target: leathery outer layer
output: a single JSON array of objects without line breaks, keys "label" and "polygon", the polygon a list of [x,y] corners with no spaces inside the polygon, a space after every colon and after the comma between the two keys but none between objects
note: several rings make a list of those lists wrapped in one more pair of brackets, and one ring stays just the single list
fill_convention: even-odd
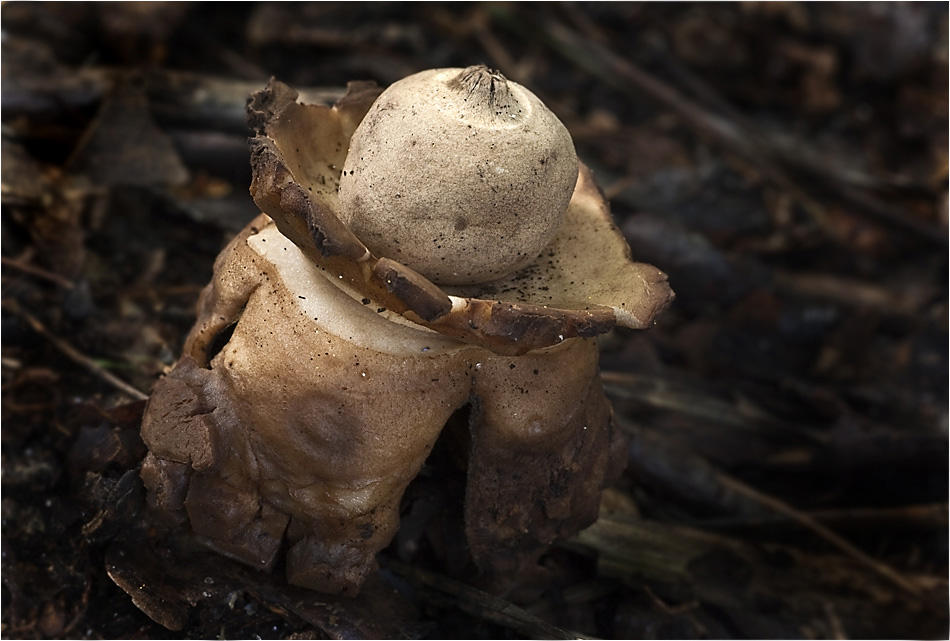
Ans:
[{"label": "leathery outer layer", "polygon": [[354,83],[334,107],[300,104],[293,89],[274,81],[250,100],[252,195],[263,213],[226,247],[215,263],[213,279],[200,298],[198,320],[174,369],[157,384],[143,418],[142,435],[150,451],[141,467],[150,505],[165,522],[189,529],[210,548],[263,570],[272,569],[283,554],[289,582],[325,592],[355,594],[397,529],[400,497],[422,466],[452,414],[468,405],[467,474],[464,504],[465,536],[483,586],[501,592],[519,587],[541,574],[538,560],[552,540],[569,536],[596,520],[601,490],[621,473],[627,454],[598,379],[596,337],[617,325],[645,329],[674,297],[661,270],[634,261],[588,168],[581,166],[572,198],[557,234],[531,265],[491,283],[440,287],[391,257],[374,255],[339,218],[339,183],[351,136],[380,92],[374,84]]},{"label": "leathery outer layer", "polygon": [[212,549],[263,570],[271,569],[285,548],[288,582],[325,592],[355,594],[375,564],[374,555],[388,544],[397,529],[400,497],[431,451],[450,415],[471,403],[465,518],[466,534],[474,561],[497,590],[537,570],[537,560],[552,540],[571,535],[596,519],[601,489],[620,474],[627,456],[597,375],[597,342],[579,337],[519,356],[504,356],[412,324],[341,288],[337,277],[313,264],[262,214],[227,246],[215,263],[213,280],[200,297],[198,322],[188,338],[182,360],[157,385],[146,412],[141,432],[150,452],[141,468],[151,506],[173,523],[185,524]]}]

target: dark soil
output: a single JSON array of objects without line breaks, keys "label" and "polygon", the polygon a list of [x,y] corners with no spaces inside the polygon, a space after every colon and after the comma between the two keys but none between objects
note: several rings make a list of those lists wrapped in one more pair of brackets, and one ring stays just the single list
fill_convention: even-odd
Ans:
[{"label": "dark soil", "polygon": [[[948,633],[948,32],[947,3],[791,3],[727,4],[499,4],[3,3],[2,132],[2,633],[5,638],[577,638],[945,638]],[[601,339],[603,378],[630,443],[630,464],[620,484],[606,494],[600,521],[544,558],[553,580],[536,600],[514,604],[472,588],[438,546],[440,509],[459,495],[433,462],[406,495],[404,530],[380,559],[382,569],[357,599],[335,599],[298,589],[182,543],[146,544],[138,466],[145,451],[137,432],[146,394],[178,356],[200,291],[223,244],[258,212],[250,198],[244,100],[274,75],[316,100],[333,101],[350,79],[371,79],[385,85],[418,70],[484,62],[535,91],[570,128],[581,159],[592,167],[637,258],[666,270],[678,299],[650,331],[618,331]]]}]

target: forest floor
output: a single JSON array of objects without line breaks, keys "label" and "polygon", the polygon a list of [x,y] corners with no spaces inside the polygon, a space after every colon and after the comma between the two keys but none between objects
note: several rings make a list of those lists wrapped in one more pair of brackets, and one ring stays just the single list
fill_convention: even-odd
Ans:
[{"label": "forest floor", "polygon": [[[946,638],[948,633],[948,22],[946,3],[487,4],[13,3],[2,5],[2,633],[5,638]],[[339,98],[347,81],[371,79],[384,86],[423,68],[466,66],[483,62],[536,92],[570,129],[580,158],[592,168],[637,259],[665,270],[678,298],[649,331],[618,330],[601,340],[603,380],[630,445],[630,463],[620,483],[606,493],[599,522],[546,555],[552,581],[536,601],[513,604],[449,575],[439,554],[409,555],[392,547],[379,555],[382,569],[357,599],[335,599],[298,589],[200,550],[182,549],[174,564],[153,559],[131,535],[143,519],[137,469],[145,450],[137,433],[147,393],[177,359],[217,251],[258,212],[250,198],[245,101],[273,76],[323,102]]]}]

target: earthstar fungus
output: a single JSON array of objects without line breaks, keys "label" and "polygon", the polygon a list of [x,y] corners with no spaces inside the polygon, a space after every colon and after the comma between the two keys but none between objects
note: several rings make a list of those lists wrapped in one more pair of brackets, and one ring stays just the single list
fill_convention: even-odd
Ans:
[{"label": "earthstar fungus", "polygon": [[[385,100],[373,83],[353,83],[334,107],[298,104],[291,88],[274,81],[250,100],[252,195],[263,213],[230,242],[215,261],[213,278],[199,300],[198,318],[178,363],[156,386],[143,419],[142,435],[150,451],[141,469],[151,507],[171,526],[186,526],[211,549],[267,571],[285,554],[289,582],[325,592],[355,594],[398,528],[399,502],[453,414],[469,407],[464,532],[483,584],[502,591],[541,572],[537,562],[551,541],[573,534],[596,519],[601,490],[621,473],[627,454],[598,377],[596,336],[616,326],[646,328],[672,298],[664,273],[634,261],[586,167],[577,168],[570,140],[551,143],[568,166],[554,172],[575,176],[569,201],[547,188],[549,202],[532,214],[528,204],[517,207],[520,216],[558,220],[538,248],[507,250],[517,258],[505,269],[499,257],[474,261],[475,276],[465,282],[458,268],[418,268],[447,284],[438,285],[401,261],[417,252],[379,256],[388,246],[362,239],[346,222],[373,210],[366,202],[385,200],[361,176],[382,171],[364,164],[367,155],[393,156],[393,149],[367,153],[367,141],[386,129],[358,132],[368,113],[402,109],[410,122],[415,101]],[[502,114],[515,103],[534,117],[545,107],[524,89],[483,67],[416,74],[436,86],[433,97],[467,86],[470,98],[498,100]],[[417,192],[455,189],[448,205],[429,199],[453,228],[462,210],[450,207],[462,192],[478,200],[479,171],[432,186],[431,156],[443,142],[467,159],[479,156],[449,137],[422,128],[411,134],[430,151],[400,158],[398,181],[408,181],[416,163],[423,163]],[[472,138],[496,147],[495,167],[514,161],[504,155],[510,131],[483,114],[484,125]],[[492,216],[514,216],[497,203],[519,203],[520,194],[465,211],[467,228],[491,227]],[[384,221],[405,246],[427,238],[404,235],[397,220]],[[504,172],[486,172],[481,184],[492,193]],[[423,205],[418,202],[402,215],[412,218]],[[347,158],[358,147],[363,161]]]}]

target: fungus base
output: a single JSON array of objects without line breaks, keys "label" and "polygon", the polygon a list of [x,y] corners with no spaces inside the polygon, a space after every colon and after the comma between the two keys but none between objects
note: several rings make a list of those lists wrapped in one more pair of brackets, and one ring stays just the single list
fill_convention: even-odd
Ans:
[{"label": "fungus base", "polygon": [[480,347],[452,340],[350,294],[285,238],[263,214],[228,245],[216,262],[212,281],[201,296],[198,321],[174,370],[157,384],[143,420],[142,435],[150,451],[141,470],[151,506],[170,526],[188,528],[210,548],[263,570],[271,570],[285,550],[288,582],[325,592],[355,594],[375,564],[375,555],[395,536],[402,493],[423,465],[451,414],[468,403],[471,407],[465,512],[466,537],[483,584],[502,592],[538,575],[537,560],[551,541],[577,532],[595,520],[601,492],[622,470],[627,453],[598,380],[596,341],[578,338],[521,356],[502,356]]}]

